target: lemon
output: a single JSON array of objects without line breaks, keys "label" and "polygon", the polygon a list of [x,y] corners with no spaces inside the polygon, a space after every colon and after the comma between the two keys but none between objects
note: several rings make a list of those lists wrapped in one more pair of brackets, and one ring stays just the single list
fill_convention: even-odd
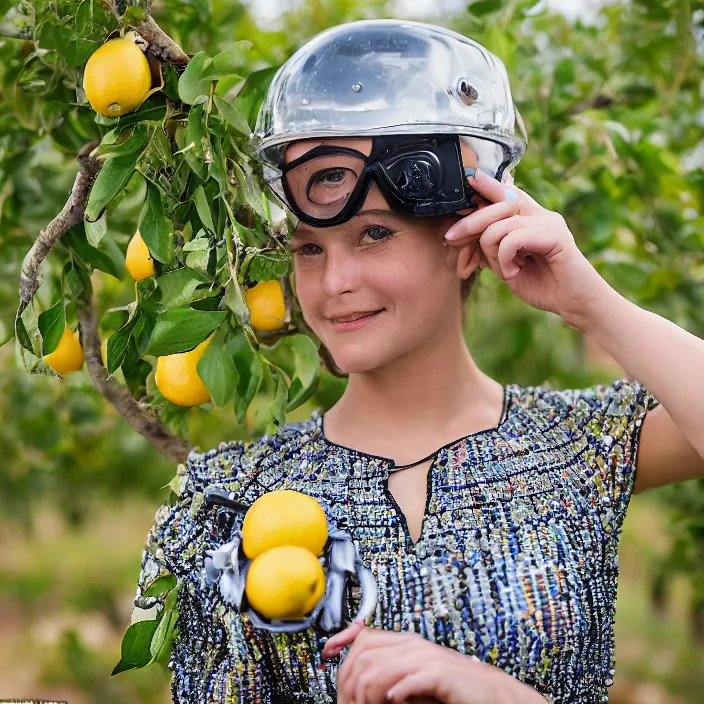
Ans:
[{"label": "lemon", "polygon": [[197,364],[205,352],[210,340],[210,338],[200,344],[193,350],[186,352],[158,357],[155,378],[155,383],[162,394],[169,400],[177,405],[186,407],[195,406],[208,402],[211,398],[207,389],[197,372]]},{"label": "lemon", "polygon": [[246,513],[242,528],[243,551],[250,560],[271,549],[285,545],[303,547],[316,556],[321,554],[326,543],[328,535],[327,519],[322,507],[315,499],[303,493],[291,490],[280,490],[266,493],[254,502]]},{"label": "lemon", "polygon": [[107,348],[108,340],[106,339],[102,341],[101,346],[101,358],[103,362],[103,364],[107,369]]},{"label": "lemon", "polygon": [[154,263],[147,246],[143,240],[138,229],[129,242],[126,254],[126,267],[131,275],[137,282],[153,276],[155,272]]},{"label": "lemon", "polygon": [[267,550],[252,561],[247,572],[245,589],[250,605],[265,618],[274,619],[294,620],[302,618],[313,610],[325,593],[325,577],[322,565],[317,557],[307,549],[296,546],[287,545]]},{"label": "lemon", "polygon": [[83,87],[91,107],[99,114],[109,117],[118,117],[137,108],[145,99],[151,88],[151,75],[148,61],[144,53],[135,42],[133,34],[129,33],[124,37],[112,39],[106,42],[90,56],[84,70]]},{"label": "lemon", "polygon": [[281,284],[277,280],[261,281],[245,292],[246,301],[250,312],[250,321],[253,329],[261,331],[274,331],[281,330],[285,324],[286,308]]},{"label": "lemon", "polygon": [[44,356],[43,360],[56,372],[63,375],[80,370],[84,362],[84,354],[79,340],[78,331],[74,333],[68,326],[65,326],[62,336],[57,346],[53,352]]}]

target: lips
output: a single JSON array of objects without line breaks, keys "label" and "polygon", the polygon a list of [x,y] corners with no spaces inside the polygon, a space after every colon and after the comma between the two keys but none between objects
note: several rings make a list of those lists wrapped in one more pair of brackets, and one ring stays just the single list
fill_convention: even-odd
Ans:
[{"label": "lips", "polygon": [[374,315],[375,314],[381,312],[382,309],[372,311],[366,311],[354,313],[349,314],[345,316],[341,316],[331,317],[330,320],[334,323],[345,323],[350,322]]}]

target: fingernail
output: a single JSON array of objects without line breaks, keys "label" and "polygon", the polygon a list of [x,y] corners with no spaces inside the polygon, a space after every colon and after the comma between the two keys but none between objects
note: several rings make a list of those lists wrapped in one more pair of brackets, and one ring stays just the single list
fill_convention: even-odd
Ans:
[{"label": "fingernail", "polygon": [[464,172],[466,177],[476,177],[476,172],[474,168],[472,167],[465,167]]},{"label": "fingernail", "polygon": [[459,233],[455,231],[451,230],[448,230],[445,234],[445,239],[450,241],[455,240],[459,237]]},{"label": "fingernail", "polygon": [[505,189],[506,193],[506,200],[509,201],[514,201],[518,199],[518,197],[516,193],[510,189],[507,188]]}]

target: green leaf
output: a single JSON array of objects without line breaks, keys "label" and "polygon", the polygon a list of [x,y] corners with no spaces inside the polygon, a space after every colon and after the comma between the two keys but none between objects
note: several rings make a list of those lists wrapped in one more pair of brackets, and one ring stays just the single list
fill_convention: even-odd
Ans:
[{"label": "green leaf", "polygon": [[171,574],[166,574],[158,577],[147,586],[143,593],[144,598],[145,597],[157,596],[171,591],[177,585],[177,578]]},{"label": "green leaf", "polygon": [[97,220],[95,222],[91,221],[84,221],[85,229],[88,242],[94,247],[98,247],[107,230],[107,219],[104,212],[103,215]]},{"label": "green leaf", "polygon": [[247,78],[245,84],[236,99],[235,105],[238,110],[247,121],[251,128],[253,129],[255,125],[258,112],[267,90],[279,67],[271,67],[251,73]]},{"label": "green leaf", "polygon": [[[202,103],[191,108],[189,112],[186,133],[186,143],[184,147],[183,155],[191,169],[195,172],[202,181],[206,180],[208,172],[203,150],[203,140],[205,137],[205,132],[203,126],[204,109]],[[192,143],[193,147],[189,147]]]},{"label": "green leaf", "polygon": [[114,197],[126,187],[136,168],[136,164],[147,145],[147,128],[143,125],[138,125],[131,136],[124,142],[115,148],[118,155],[107,157],[91,189],[85,213],[85,219],[91,221],[97,220]]},{"label": "green leaf", "polygon": [[214,99],[215,105],[222,116],[230,125],[243,134],[248,137],[252,134],[249,125],[244,117],[233,104],[215,94]]},{"label": "green leaf", "polygon": [[54,305],[42,313],[38,317],[38,326],[42,339],[43,347],[42,351],[43,355],[49,354],[55,350],[64,332],[66,324],[64,303],[63,298]]},{"label": "green leaf", "polygon": [[121,366],[122,372],[127,386],[132,396],[137,399],[142,399],[146,393],[146,380],[152,370],[152,365],[145,360],[138,358],[138,352],[134,334],[133,334],[127,354]]},{"label": "green leaf", "polygon": [[210,232],[214,233],[215,231],[210,205],[206,197],[204,190],[202,186],[198,186],[194,193],[194,201],[198,215],[202,223]]},{"label": "green leaf", "polygon": [[188,419],[190,414],[191,408],[177,405],[165,398],[161,393],[155,383],[155,374],[150,374],[146,381],[147,392],[151,406],[156,410],[159,419],[163,426],[171,433],[179,437],[188,438],[189,429],[188,426]]},{"label": "green leaf", "polygon": [[243,327],[250,328],[250,316],[249,309],[246,303],[245,295],[239,283],[235,280],[231,279],[227,287],[224,298],[226,306],[234,313],[237,320]]},{"label": "green leaf", "polygon": [[64,265],[63,274],[63,282],[64,290],[68,292],[73,299],[77,298],[86,289],[90,290],[90,278],[88,273],[85,269],[79,268],[77,269],[73,260],[70,260]]},{"label": "green leaf", "polygon": [[321,363],[317,347],[307,335],[298,334],[281,338],[274,346],[269,348],[261,347],[261,354],[286,373],[290,380],[290,387],[288,391],[288,401],[286,407],[287,412],[293,410],[301,405],[312,396],[318,385],[321,369]]},{"label": "green leaf", "polygon": [[289,273],[291,261],[289,253],[281,250],[273,250],[259,253],[253,256],[246,271],[246,278],[251,281],[257,282],[271,280],[277,280],[283,278]]},{"label": "green leaf", "polygon": [[[114,126],[118,135],[122,133],[126,128],[134,124],[148,122],[161,123],[166,115],[166,106],[161,98],[155,95],[147,99],[137,110],[117,118],[104,116],[98,114],[95,118],[95,123],[104,126]],[[107,134],[103,136],[103,141],[109,136]]]},{"label": "green leaf", "polygon": [[214,80],[240,71],[247,66],[250,60],[249,54],[253,46],[252,42],[245,40],[240,40],[229,47],[212,58],[209,64],[201,72],[201,80]]},{"label": "green leaf", "polygon": [[111,309],[104,313],[100,321],[100,327],[104,330],[116,330],[123,326],[128,320],[132,312],[137,305],[135,301],[123,307]]},{"label": "green leaf", "polygon": [[192,350],[218,328],[228,315],[227,311],[200,311],[187,307],[182,308],[171,308],[158,317],[147,353],[156,356],[163,356]]},{"label": "green leaf", "polygon": [[147,180],[147,195],[140,215],[139,226],[139,231],[152,256],[158,261],[164,264],[170,263],[174,259],[172,228],[171,222],[166,216],[163,205],[161,191],[151,182]]},{"label": "green leaf", "polygon": [[[23,348],[34,354],[36,352],[33,348],[32,341],[22,317],[19,313],[15,318],[14,328],[17,339]],[[30,305],[24,310],[31,309],[31,305]]]},{"label": "green leaf", "polygon": [[277,368],[270,368],[270,372],[274,378],[275,386],[271,409],[271,418],[272,422],[277,428],[285,423],[285,416],[288,394],[288,387],[283,373]]},{"label": "green leaf", "polygon": [[190,60],[185,70],[179,79],[178,88],[179,96],[182,101],[187,104],[193,104],[198,96],[203,95],[209,96],[211,79],[205,78],[212,62],[212,58],[208,56],[206,52],[201,51],[195,54]]},{"label": "green leaf", "polygon": [[138,7],[130,4],[125,10],[123,16],[123,22],[125,25],[138,26],[144,19],[146,12],[145,8]]},{"label": "green leaf", "polygon": [[178,583],[168,594],[164,603],[163,615],[155,631],[150,644],[150,651],[152,658],[150,662],[166,662],[171,652],[175,625],[178,619],[178,613],[177,596],[183,583]]},{"label": "green leaf", "polygon": [[84,224],[80,223],[69,229],[61,238],[61,242],[73,252],[79,259],[95,268],[111,275],[118,279],[122,279],[125,271],[125,263],[124,256],[116,243],[109,239],[101,242],[99,247],[93,247],[87,240]]},{"label": "green leaf", "polygon": [[107,343],[107,369],[109,375],[113,375],[120,367],[125,359],[130,341],[136,325],[141,317],[141,311],[137,308],[134,316],[124,325],[110,336]]},{"label": "green leaf", "polygon": [[241,333],[232,338],[228,346],[232,351],[238,377],[235,391],[234,404],[235,415],[238,423],[243,424],[247,408],[256,394],[263,379],[264,365],[258,354],[254,352],[243,334]]},{"label": "green leaf", "polygon": [[209,344],[203,356],[197,364],[197,372],[204,383],[216,405],[221,407],[226,405],[233,397],[238,379],[238,375],[233,356],[235,349],[227,344],[232,335],[231,329],[227,325],[222,325],[213,339]]},{"label": "green leaf", "polygon": [[574,84],[575,80],[575,62],[572,58],[566,57],[561,60],[556,66],[554,74],[556,84],[560,86],[565,86]]},{"label": "green leaf", "polygon": [[135,358],[140,358],[147,350],[151,340],[156,323],[157,315],[152,311],[142,307],[140,319],[135,326],[132,338],[133,343],[135,347]]},{"label": "green leaf", "polygon": [[121,647],[121,661],[116,665],[111,674],[113,676],[128,670],[146,667],[152,661],[151,646],[153,637],[164,614],[163,610],[158,619],[140,621],[129,626],[123,637]]},{"label": "green leaf", "polygon": [[177,270],[169,272],[158,278],[157,283],[162,292],[161,299],[161,304],[167,308],[172,308],[189,304],[196,289],[200,284],[207,280],[201,273],[189,267],[184,267]]},{"label": "green leaf", "polygon": [[480,1],[470,3],[467,9],[473,15],[479,17],[498,12],[503,9],[505,2],[504,0],[478,0]]}]

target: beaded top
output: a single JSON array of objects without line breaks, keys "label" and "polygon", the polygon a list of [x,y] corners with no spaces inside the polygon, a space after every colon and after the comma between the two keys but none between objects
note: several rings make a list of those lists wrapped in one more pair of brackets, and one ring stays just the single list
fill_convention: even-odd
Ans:
[{"label": "beaded top", "polygon": [[[162,608],[165,597],[144,595],[156,578],[170,572],[185,585],[178,594],[178,629],[170,662],[172,697],[176,703],[296,701],[334,704],[337,668],[347,651],[327,661],[320,658],[325,636],[314,629],[276,634],[254,627],[250,618],[224,603],[216,587],[208,587],[201,576],[205,551],[225,543],[242,525],[239,515],[224,521],[217,508],[203,504],[203,491],[211,487],[234,493],[235,499],[249,505],[268,490],[293,489],[315,497],[332,523],[351,535],[378,582],[378,604],[367,626],[398,631],[412,630],[439,644],[475,656],[538,689],[550,702],[606,703],[614,674],[614,616],[618,569],[617,542],[633,488],[639,433],[645,413],[659,403],[639,382],[622,379],[582,390],[553,390],[544,386],[505,385],[504,412],[498,426],[461,438],[437,451],[429,469],[427,506],[421,534],[415,545],[387,483],[394,461],[334,444],[323,436],[321,415],[284,426],[275,434],[250,443],[230,442],[203,453],[193,450],[179,470],[179,500],[160,507],[148,537],[135,603],[137,609]],[[354,585],[347,596],[348,613],[355,613],[360,595]]]}]

